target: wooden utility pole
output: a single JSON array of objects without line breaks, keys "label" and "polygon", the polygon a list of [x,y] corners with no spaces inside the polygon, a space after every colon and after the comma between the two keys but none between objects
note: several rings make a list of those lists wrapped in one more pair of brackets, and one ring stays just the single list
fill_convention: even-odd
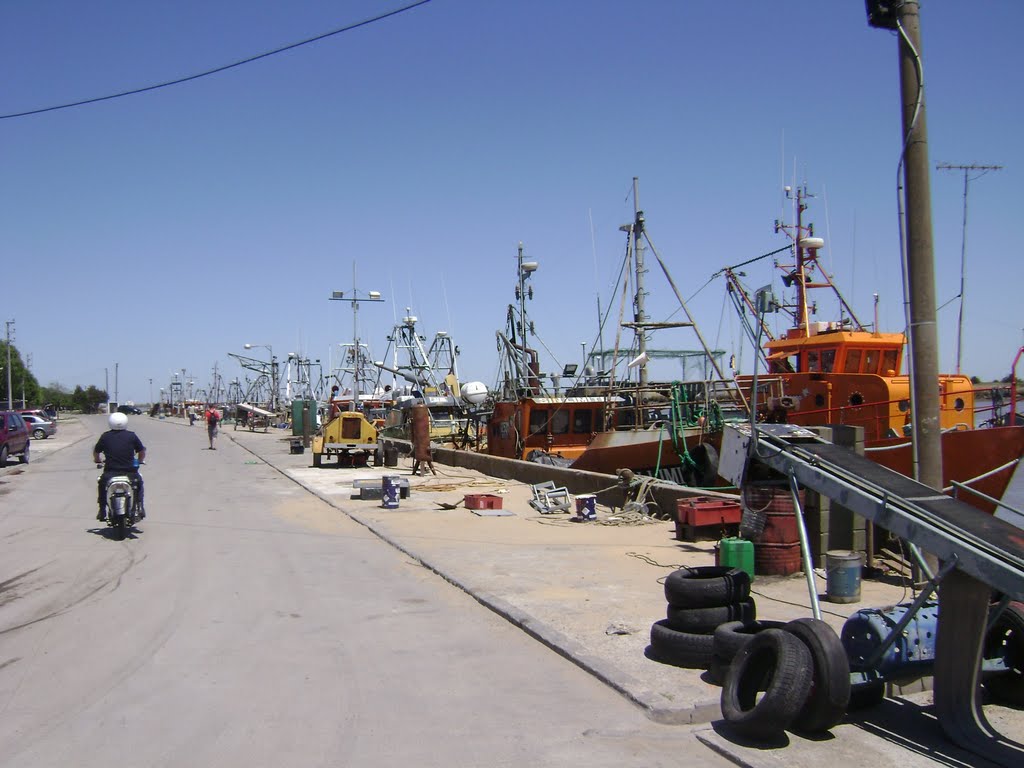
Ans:
[{"label": "wooden utility pole", "polygon": [[[958,170],[963,171],[964,182],[963,201],[962,243],[961,254],[959,304],[957,338],[956,373],[961,373],[961,367],[962,335],[964,320],[965,286],[965,267],[969,181],[978,179],[990,172],[1001,170],[1003,166],[963,165],[954,165],[946,163],[941,163],[936,166],[937,170]],[[979,173],[972,179],[969,174],[973,171]]]}]

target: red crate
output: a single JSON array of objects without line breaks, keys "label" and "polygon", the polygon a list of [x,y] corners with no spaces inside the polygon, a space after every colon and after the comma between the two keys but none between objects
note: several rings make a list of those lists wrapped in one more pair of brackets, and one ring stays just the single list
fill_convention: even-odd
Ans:
[{"label": "red crate", "polygon": [[741,518],[741,506],[739,502],[708,497],[694,497],[677,501],[677,518],[680,524],[684,526],[696,527],[715,526],[738,524]]},{"label": "red crate", "polygon": [[493,510],[502,509],[502,497],[497,495],[489,494],[469,494],[464,497],[465,508],[472,510]]}]

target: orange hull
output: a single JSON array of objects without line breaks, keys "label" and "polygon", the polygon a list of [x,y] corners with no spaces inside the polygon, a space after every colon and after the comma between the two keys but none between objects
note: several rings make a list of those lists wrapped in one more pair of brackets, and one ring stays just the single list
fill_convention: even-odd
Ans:
[{"label": "orange hull", "polygon": [[[942,437],[943,485],[948,488],[953,481],[963,483],[1006,464],[1011,465],[990,476],[971,484],[972,488],[996,499],[1001,499],[1013,476],[1016,465],[1010,463],[1024,456],[1024,427],[999,427],[945,432]],[[866,456],[877,463],[908,476],[913,476],[913,457],[909,438],[893,438],[872,441],[866,445]],[[968,492],[960,491],[959,497],[973,506],[991,513],[996,506]]]}]

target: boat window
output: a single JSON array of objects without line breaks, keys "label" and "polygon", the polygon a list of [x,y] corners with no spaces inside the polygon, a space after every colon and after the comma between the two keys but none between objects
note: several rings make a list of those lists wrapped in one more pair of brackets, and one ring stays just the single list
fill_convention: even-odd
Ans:
[{"label": "boat window", "polygon": [[815,350],[807,352],[807,371],[812,372],[817,372],[821,370],[819,356],[819,352]]},{"label": "boat window", "polygon": [[965,402],[963,398],[955,398],[954,404],[955,410],[959,412],[964,410],[965,406]]},{"label": "boat window", "polygon": [[858,349],[847,349],[844,368],[844,372],[849,373],[859,373],[862,355],[862,350]]},{"label": "boat window", "polygon": [[865,353],[863,371],[865,373],[874,374],[878,372],[879,352],[877,349],[867,349]]},{"label": "boat window", "polygon": [[882,372],[888,375],[891,370],[893,376],[897,373],[897,350],[887,350],[883,352],[883,357]]},{"label": "boat window", "polygon": [[833,372],[835,365],[836,353],[836,349],[827,349],[822,351],[821,356],[821,370],[824,372]]},{"label": "boat window", "polygon": [[531,435],[547,433],[548,411],[545,409],[532,409],[530,413],[529,426],[529,432]]},{"label": "boat window", "polygon": [[590,434],[592,430],[593,414],[591,410],[587,409],[576,409],[573,415],[573,432],[577,434]]},{"label": "boat window", "polygon": [[551,420],[551,430],[552,434],[567,434],[569,430],[569,411],[564,408],[560,408],[554,411]]}]

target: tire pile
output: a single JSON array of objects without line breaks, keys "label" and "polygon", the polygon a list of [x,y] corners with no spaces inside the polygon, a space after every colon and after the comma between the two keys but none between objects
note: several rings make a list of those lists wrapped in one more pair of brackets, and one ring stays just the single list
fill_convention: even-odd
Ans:
[{"label": "tire pile", "polygon": [[660,661],[683,667],[709,670],[713,679],[722,684],[721,708],[724,718],[738,734],[754,739],[769,741],[788,729],[809,733],[826,732],[841,721],[850,703],[851,685],[848,657],[836,632],[826,622],[808,618],[787,622],[757,621],[754,601],[750,598],[750,579],[743,570],[721,566],[678,569],[666,578],[667,617],[651,627],[651,654]]},{"label": "tire pile", "polygon": [[719,626],[731,622],[751,623],[756,619],[756,606],[750,595],[750,580],[748,574],[740,569],[723,566],[705,566],[692,568],[681,568],[669,574],[664,584],[665,596],[668,604],[666,618],[654,623],[651,629],[651,653],[660,661],[677,666],[698,669],[711,669],[714,657],[714,633]]}]

